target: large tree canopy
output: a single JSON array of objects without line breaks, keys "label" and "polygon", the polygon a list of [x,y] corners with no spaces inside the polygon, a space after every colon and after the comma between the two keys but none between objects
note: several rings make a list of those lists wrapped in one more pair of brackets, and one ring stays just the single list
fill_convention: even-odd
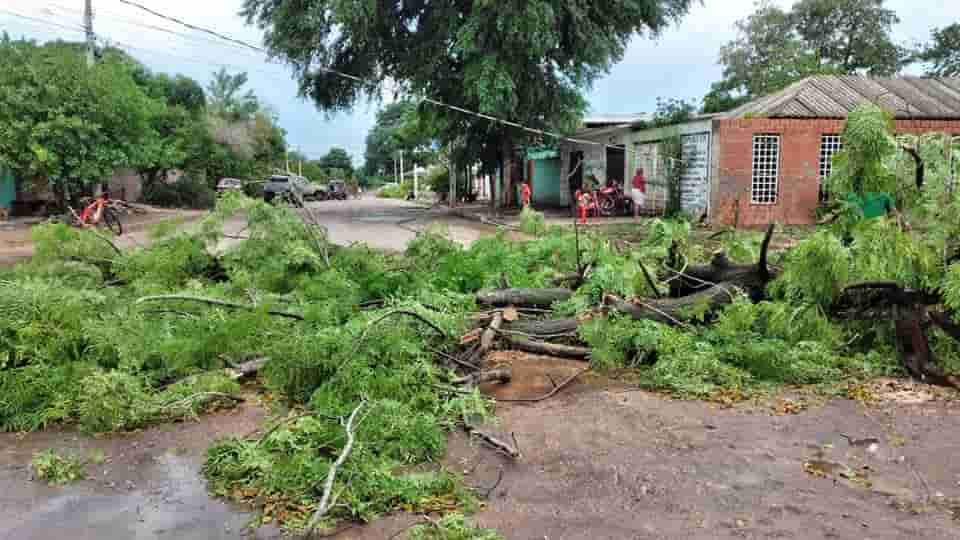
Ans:
[{"label": "large tree canopy", "polygon": [[89,69],[75,47],[60,42],[41,46],[30,42],[5,39],[0,42],[0,164],[9,167],[26,179],[46,180],[61,194],[102,180],[121,167],[134,166],[140,161],[143,150],[140,144],[150,132],[154,103],[134,81],[125,65],[108,59]]},{"label": "large tree canopy", "polygon": [[884,0],[800,0],[788,12],[767,1],[761,2],[756,11],[736,24],[739,36],[722,48],[719,61],[723,68],[723,79],[715,84],[704,100],[704,112],[716,112],[728,109],[751,99],[777,91],[802,78],[818,74],[866,74],[884,76],[896,74],[909,58],[908,50],[893,43],[891,36],[892,26],[900,21],[895,13],[883,6]]},{"label": "large tree canopy", "polygon": [[960,76],[960,23],[955,23],[946,27],[933,30],[933,42],[925,47],[920,54],[919,59],[930,64],[927,70],[927,75],[939,77],[955,77]]},{"label": "large tree canopy", "polygon": [[[290,62],[301,83],[301,91],[325,111],[349,108],[362,97],[379,98],[379,81],[392,80],[404,91],[536,127],[569,128],[576,124],[585,106],[582,91],[623,55],[626,45],[635,34],[654,34],[686,12],[692,0],[499,0],[390,0],[363,2],[352,0],[246,0],[243,15],[264,29],[266,43],[272,53]],[[420,108],[444,143],[459,139],[473,160],[490,151],[505,131],[487,121],[424,103]],[[339,76],[330,69],[356,76],[370,83]]]},{"label": "large tree canopy", "polygon": [[334,147],[329,150],[327,154],[320,158],[319,165],[326,169],[339,169],[349,176],[352,176],[353,169],[352,158],[346,150],[338,147]]}]

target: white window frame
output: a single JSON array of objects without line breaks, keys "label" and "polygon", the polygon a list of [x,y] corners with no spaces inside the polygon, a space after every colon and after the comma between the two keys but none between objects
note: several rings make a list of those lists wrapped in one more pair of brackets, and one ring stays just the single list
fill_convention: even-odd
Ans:
[{"label": "white window frame", "polygon": [[753,141],[751,177],[751,204],[760,205],[776,205],[779,201],[779,181],[781,158],[781,136],[777,134],[754,134]]},{"label": "white window frame", "polygon": [[828,199],[828,195],[824,188],[826,180],[832,172],[832,161],[834,156],[843,149],[843,145],[841,135],[837,134],[822,134],[821,139],[819,155],[819,200],[825,203]]}]

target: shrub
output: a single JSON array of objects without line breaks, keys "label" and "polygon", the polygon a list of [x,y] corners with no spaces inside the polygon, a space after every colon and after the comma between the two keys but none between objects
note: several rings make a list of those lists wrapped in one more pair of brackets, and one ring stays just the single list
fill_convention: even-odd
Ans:
[{"label": "shrub", "polygon": [[51,449],[35,455],[31,462],[34,477],[47,482],[51,485],[64,485],[86,478],[85,464],[83,460],[75,456],[67,456],[58,454]]},{"label": "shrub", "polygon": [[163,207],[205,209],[213,208],[216,202],[216,191],[205,182],[197,177],[186,175],[173,182],[158,182],[150,185],[143,193],[143,200],[147,203]]}]

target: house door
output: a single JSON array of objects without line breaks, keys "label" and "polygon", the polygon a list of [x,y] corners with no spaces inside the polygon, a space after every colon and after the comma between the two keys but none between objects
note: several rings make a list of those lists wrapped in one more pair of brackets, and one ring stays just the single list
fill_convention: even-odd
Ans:
[{"label": "house door", "polygon": [[16,187],[14,178],[12,174],[9,170],[0,169],[0,208],[10,209],[14,200],[16,199]]},{"label": "house door", "polygon": [[625,150],[622,148],[612,148],[608,147],[606,151],[606,174],[608,182],[614,182],[623,185],[626,165],[625,158]]},{"label": "house door", "polygon": [[683,171],[680,181],[681,210],[699,217],[706,211],[709,192],[710,133],[700,133],[698,134],[686,135],[682,137],[682,151]]}]

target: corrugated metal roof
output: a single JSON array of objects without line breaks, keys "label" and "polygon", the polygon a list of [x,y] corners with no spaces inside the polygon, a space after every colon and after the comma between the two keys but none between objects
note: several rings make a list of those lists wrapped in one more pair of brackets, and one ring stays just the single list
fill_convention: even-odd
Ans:
[{"label": "corrugated metal roof", "polygon": [[781,91],[755,100],[725,114],[725,118],[739,118],[755,116],[773,118],[845,118],[857,105],[867,102],[875,103],[891,111],[899,119],[960,119],[960,78],[933,78],[905,77],[884,79],[855,76],[815,76],[797,82]]}]

